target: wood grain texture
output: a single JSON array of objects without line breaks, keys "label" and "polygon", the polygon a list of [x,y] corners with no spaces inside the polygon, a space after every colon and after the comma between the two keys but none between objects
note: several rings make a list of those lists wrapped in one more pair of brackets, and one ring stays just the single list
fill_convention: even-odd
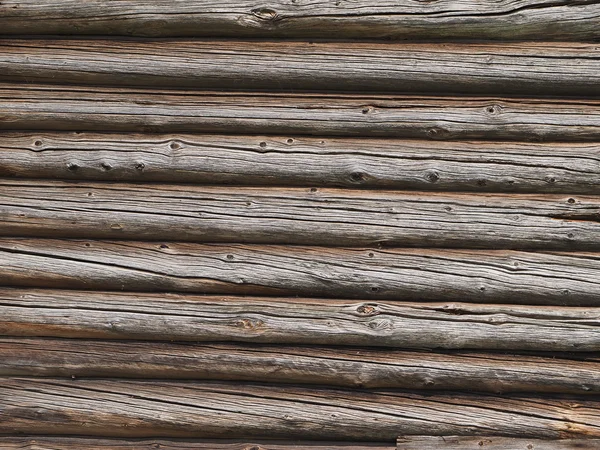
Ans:
[{"label": "wood grain texture", "polygon": [[595,1],[580,2],[540,0],[502,1],[469,1],[453,2],[449,0],[434,2],[388,1],[370,2],[366,0],[347,2],[271,0],[263,7],[254,1],[234,0],[215,2],[180,0],[144,2],[137,0],[113,2],[90,0],[83,2],[64,0],[59,3],[48,0],[4,0],[0,6],[0,32],[4,34],[66,34],[150,36],[204,36],[301,38],[408,39],[514,39],[533,40],[542,38],[546,40],[598,40],[600,33],[597,26],[600,9]]},{"label": "wood grain texture", "polygon": [[0,376],[55,377],[90,377],[156,379],[175,379],[248,381],[279,384],[306,384],[347,387],[376,388],[428,389],[501,393],[510,392],[533,392],[583,394],[598,394],[600,390],[600,361],[585,362],[548,357],[518,356],[488,353],[453,353],[445,354],[369,348],[295,347],[218,344],[180,344],[158,342],[37,339],[20,339],[0,338]]},{"label": "wood grain texture", "polygon": [[482,448],[486,450],[571,450],[575,449],[584,450],[594,450],[600,448],[600,439],[561,439],[557,440],[522,438],[513,438],[497,436],[479,436],[475,437],[461,436],[405,436],[399,438],[397,442],[397,450],[481,450]]},{"label": "wood grain texture", "polygon": [[0,176],[11,177],[80,180],[164,182],[206,184],[321,186],[338,187],[490,192],[592,194],[600,193],[600,145],[593,143],[554,144],[471,141],[457,143],[416,140],[320,138],[291,136],[237,136],[170,134],[166,135],[28,132],[0,132]]},{"label": "wood grain texture", "polygon": [[[7,336],[33,337],[38,336],[70,338],[162,340],[202,342],[231,341],[253,343],[391,347],[421,349],[425,348],[497,350],[591,352],[600,351],[600,308],[469,304],[463,303],[419,303],[283,298],[230,297],[78,291],[27,290],[2,288],[0,299],[0,334]],[[529,296],[513,296],[514,301],[529,302]]]},{"label": "wood grain texture", "polygon": [[381,246],[569,250],[600,250],[600,197],[593,196],[477,194],[377,191],[331,189],[208,187],[180,185],[80,183],[0,179],[0,235],[7,236],[108,239],[171,240],[198,242],[222,242],[340,246]]},{"label": "wood grain texture", "polygon": [[395,441],[397,436],[428,433],[432,435],[459,435],[498,434],[506,436],[546,438],[600,436],[599,402],[571,397],[501,396],[461,394],[449,392],[425,395],[395,390],[374,391],[208,382],[163,382],[159,381],[20,379],[5,378],[0,385],[0,396],[4,401],[0,433],[9,434],[25,433],[122,437],[177,437],[247,439],[255,438],[360,441]]},{"label": "wood grain texture", "polygon": [[22,437],[0,437],[0,447],[4,450],[153,450],[158,448],[164,450],[305,450],[396,450],[396,446],[388,443],[359,443],[337,442],[294,441],[272,441],[268,440],[258,443],[227,440],[188,440],[178,439],[174,440],[156,439],[118,439],[86,438],[66,437],[24,436]]},{"label": "wood grain texture", "polygon": [[492,250],[464,250],[333,248],[286,246],[206,245],[187,243],[160,243],[121,241],[95,241],[0,238],[0,283],[6,285],[53,288],[258,295],[300,296],[399,300],[452,301],[599,306],[600,302],[600,259],[597,253],[538,253]]},{"label": "wood grain texture", "polygon": [[316,135],[395,137],[435,140],[467,139],[545,141],[600,141],[600,100],[576,100],[476,98],[450,98],[373,96],[276,94],[210,93],[194,91],[169,91],[97,87],[91,88],[53,85],[1,84],[0,89],[0,130],[99,131],[156,133],[161,132],[194,132],[240,134],[269,134]]},{"label": "wood grain texture", "polygon": [[600,96],[600,51],[596,44],[543,43],[463,44],[421,44],[262,42],[175,40],[118,41],[112,40],[19,40],[3,39],[0,43],[0,81],[69,84],[190,88],[195,89],[290,91],[320,91],[508,95],[537,95]]}]

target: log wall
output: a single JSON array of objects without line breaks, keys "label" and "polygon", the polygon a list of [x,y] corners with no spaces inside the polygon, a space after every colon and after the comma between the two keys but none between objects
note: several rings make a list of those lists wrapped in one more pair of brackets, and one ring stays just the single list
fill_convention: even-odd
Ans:
[{"label": "log wall", "polygon": [[600,98],[599,4],[593,1],[398,2],[274,0],[265,5],[245,0],[199,1],[1,0],[0,5],[0,449],[81,450],[215,449],[234,450],[594,449],[600,446]]}]

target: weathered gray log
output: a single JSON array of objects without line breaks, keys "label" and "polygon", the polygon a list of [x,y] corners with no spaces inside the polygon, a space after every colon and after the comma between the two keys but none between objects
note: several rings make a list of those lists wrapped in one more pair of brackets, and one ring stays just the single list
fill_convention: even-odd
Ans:
[{"label": "weathered gray log", "polygon": [[[137,89],[63,86],[55,85],[1,84],[0,89],[0,130],[98,131],[193,132],[240,134],[306,134],[321,137],[328,135],[422,138],[437,140],[466,139],[600,141],[600,100],[578,100],[471,98],[446,98],[375,96],[251,94],[235,93],[205,93],[194,91],[164,91]],[[36,140],[37,147],[43,148],[43,140]]]},{"label": "weathered gray log", "polygon": [[447,0],[432,3],[396,2],[371,2],[367,0],[347,2],[271,0],[262,7],[254,1],[234,0],[215,2],[179,0],[144,2],[139,0],[110,2],[99,0],[63,0],[59,3],[48,0],[4,0],[0,6],[0,34],[99,35],[162,36],[200,36],[306,38],[415,39],[490,39],[596,40],[600,38],[597,19],[600,12],[598,4],[593,2],[554,1],[544,0],[511,2],[507,1],[465,1],[458,3]]},{"label": "weathered gray log", "polygon": [[[600,352],[600,308],[593,308],[442,303],[361,302],[351,300],[204,296],[80,291],[25,290],[3,288],[0,297],[0,334],[7,336],[44,336],[68,338],[167,340],[202,342],[227,341],[261,343],[372,346],[421,349],[426,348],[493,350],[567,351],[572,359],[575,351]],[[528,302],[530,297],[513,296],[515,302]],[[65,266],[64,273],[75,270]]]},{"label": "weathered gray log", "polygon": [[369,245],[511,249],[582,250],[600,250],[600,196],[482,194],[439,193],[326,189],[227,187],[198,187],[183,185],[73,183],[57,181],[0,180],[0,236],[109,239],[172,240],[195,242],[221,242],[341,246],[365,246]]},{"label": "weathered gray log", "polygon": [[600,448],[600,439],[580,438],[582,439],[563,439],[553,440],[547,439],[513,438],[497,436],[478,436],[474,437],[466,436],[404,436],[397,439],[397,450],[479,450],[483,449],[488,450],[572,450],[576,449],[583,450],[595,450]]},{"label": "weathered gray log", "polygon": [[26,436],[24,437],[0,437],[0,447],[4,450],[110,450],[153,450],[157,449],[168,450],[305,450],[396,450],[396,446],[388,443],[358,443],[336,442],[294,441],[273,441],[267,440],[260,443],[225,440],[199,440],[129,439],[125,440],[121,439],[84,438],[68,437]]},{"label": "weathered gray log", "polygon": [[332,186],[371,188],[491,192],[594,194],[600,193],[600,145],[591,143],[545,144],[502,142],[438,142],[415,140],[320,138],[289,136],[230,136],[175,134],[163,135],[68,133],[6,133],[0,133],[0,176],[80,180],[143,181],[207,184]]},{"label": "weathered gray log", "polygon": [[290,91],[338,91],[408,93],[424,92],[439,93],[501,95],[541,95],[600,96],[600,50],[596,44],[543,43],[463,44],[413,44],[266,42],[171,40],[136,41],[94,40],[17,40],[5,39],[0,42],[0,81],[70,84],[166,87],[205,89]]},{"label": "weathered gray log", "polygon": [[246,439],[253,438],[364,441],[395,441],[397,436],[428,433],[432,435],[494,435],[546,438],[600,436],[600,403],[578,397],[495,396],[449,393],[425,395],[394,390],[366,391],[232,383],[194,382],[128,381],[29,379],[8,379],[1,379],[0,390],[3,406],[0,434],[79,435],[121,437],[177,437]]},{"label": "weathered gray log", "polygon": [[598,253],[538,253],[492,250],[324,248],[319,247],[219,245],[117,241],[40,240],[36,239],[0,238],[0,284],[29,287],[227,294],[298,296],[401,300],[450,301],[600,306],[600,257]]},{"label": "weathered gray log", "polygon": [[499,393],[510,392],[533,392],[583,394],[598,394],[600,390],[600,361],[585,362],[547,357],[516,356],[485,353],[454,353],[446,354],[362,348],[295,347],[211,344],[180,344],[152,342],[0,338],[0,376],[57,377],[100,377],[115,378],[219,380],[306,384],[347,387],[455,390]]}]

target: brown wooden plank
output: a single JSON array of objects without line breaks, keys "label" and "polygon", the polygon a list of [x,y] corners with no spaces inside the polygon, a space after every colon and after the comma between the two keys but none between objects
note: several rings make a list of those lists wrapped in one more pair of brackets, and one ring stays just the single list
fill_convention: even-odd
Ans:
[{"label": "brown wooden plank", "polygon": [[482,194],[375,191],[305,188],[197,187],[185,185],[78,183],[0,179],[0,206],[3,216],[0,226],[0,235],[7,236],[108,239],[173,240],[196,242],[222,242],[341,246],[366,246],[373,245],[396,246],[566,250],[600,250],[600,197],[596,196]]},{"label": "brown wooden plank", "polygon": [[4,398],[3,419],[0,423],[0,433],[11,434],[79,435],[121,437],[177,437],[246,439],[277,438],[314,440],[395,441],[397,436],[428,433],[434,435],[459,435],[498,434],[506,436],[546,438],[600,436],[599,402],[578,397],[497,396],[445,393],[425,395],[394,390],[367,391],[232,383],[90,380],[14,379],[6,378],[0,384],[0,398]]},{"label": "brown wooden plank", "polygon": [[489,95],[541,95],[600,96],[600,51],[596,44],[568,43],[439,44],[422,43],[416,44],[265,42],[174,40],[21,40],[3,39],[0,43],[0,81],[98,85],[169,87],[200,89],[291,91],[337,91],[411,93],[420,92]]},{"label": "brown wooden plank", "polygon": [[470,141],[457,143],[416,140],[320,138],[296,136],[237,136],[170,134],[165,135],[29,132],[0,132],[0,176],[12,177],[115,181],[142,181],[204,184],[283,185],[491,192],[594,194],[600,192],[600,145],[593,143],[529,143]]},{"label": "brown wooden plank", "polygon": [[[413,303],[307,299],[206,296],[80,291],[25,290],[3,288],[0,297],[0,334],[7,336],[48,336],[70,338],[169,340],[201,342],[228,341],[260,343],[373,346],[421,349],[426,348],[500,350],[568,351],[571,359],[576,351],[600,352],[600,308],[468,304],[462,303]],[[530,297],[514,295],[513,301],[528,302]],[[75,269],[65,267],[63,274]],[[582,382],[581,388],[585,391],[587,384]]]},{"label": "brown wooden plank", "polygon": [[483,449],[488,450],[571,450],[575,449],[584,450],[594,450],[600,448],[600,439],[587,438],[577,439],[563,439],[553,440],[547,439],[515,438],[496,436],[404,436],[397,439],[397,450],[479,450]]},{"label": "brown wooden plank", "polygon": [[396,446],[388,443],[358,443],[336,442],[294,441],[262,441],[261,443],[226,440],[202,440],[128,439],[116,439],[34,436],[25,436],[21,437],[0,437],[0,445],[3,450],[134,450],[153,450],[157,449],[168,450],[300,450],[304,449],[313,450],[395,450]]},{"label": "brown wooden plank", "polygon": [[447,0],[434,2],[388,1],[371,2],[367,0],[348,2],[270,0],[265,6],[246,0],[231,0],[216,2],[181,0],[143,2],[139,0],[107,2],[100,0],[63,0],[59,3],[48,0],[4,0],[0,6],[0,34],[67,34],[154,36],[205,36],[307,38],[461,39],[596,40],[600,35],[597,25],[599,10],[597,3],[541,0],[501,1],[470,1],[454,2]]},{"label": "brown wooden plank", "polygon": [[[376,96],[251,94],[237,93],[210,93],[194,91],[167,91],[50,85],[2,84],[0,88],[0,130],[94,131],[193,132],[239,134],[315,135],[322,138],[326,135],[396,137],[438,140],[465,139],[595,141],[600,140],[600,100],[577,100],[474,98],[445,98]],[[43,140],[36,140],[38,149],[43,149]]]},{"label": "brown wooden plank", "polygon": [[455,390],[499,393],[508,392],[536,392],[582,394],[597,394],[600,390],[600,361],[576,361],[551,357],[541,357],[487,353],[429,353],[367,348],[294,347],[218,344],[179,344],[158,342],[37,339],[0,338],[0,376],[57,377],[92,377],[154,379],[175,379],[248,381],[279,384],[306,384],[347,387]]},{"label": "brown wooden plank", "polygon": [[36,239],[0,238],[0,284],[31,287],[226,294],[300,296],[398,300],[453,301],[570,305],[600,305],[600,259],[597,253],[539,253],[493,250],[326,248],[278,246],[214,245],[164,242],[160,243],[120,241],[40,240]]}]

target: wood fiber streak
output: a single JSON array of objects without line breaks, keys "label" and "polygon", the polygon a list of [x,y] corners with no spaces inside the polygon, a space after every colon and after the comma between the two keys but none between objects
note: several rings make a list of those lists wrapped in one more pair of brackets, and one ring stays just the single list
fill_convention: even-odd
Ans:
[{"label": "wood fiber streak", "polygon": [[324,442],[312,441],[273,441],[267,440],[260,443],[225,440],[185,440],[179,439],[175,440],[155,439],[115,439],[33,436],[26,436],[22,437],[0,437],[0,445],[3,450],[150,450],[160,449],[165,450],[305,450],[396,450],[396,446],[392,444],[376,443]]},{"label": "wood fiber streak", "polygon": [[212,93],[193,91],[163,91],[154,89],[92,88],[52,85],[0,84],[0,130],[97,131],[158,133],[163,132],[192,132],[236,134],[282,134],[326,136],[361,136],[411,138],[433,140],[479,139],[492,140],[558,141],[600,141],[600,100],[511,99],[493,98],[455,98],[331,95],[294,95],[246,93]]},{"label": "wood fiber streak", "polygon": [[377,246],[488,248],[566,250],[600,250],[600,197],[594,196],[482,194],[375,191],[331,189],[207,187],[181,185],[72,183],[51,181],[0,180],[0,234],[4,236],[109,239],[172,240],[198,242],[222,242],[340,246]]},{"label": "wood fiber streak", "polygon": [[394,390],[374,391],[208,382],[165,382],[159,381],[16,379],[6,378],[0,385],[0,398],[5,399],[0,426],[0,434],[35,433],[43,435],[79,435],[115,437],[177,437],[245,439],[254,438],[360,441],[395,441],[397,436],[426,433],[433,435],[459,435],[498,434],[506,436],[546,438],[600,436],[599,402],[570,397],[503,396],[460,394],[451,392],[425,395]]},{"label": "wood fiber streak", "polygon": [[119,41],[111,40],[20,40],[2,39],[0,43],[0,81],[10,82],[163,87],[201,89],[238,90],[421,93],[496,95],[535,95],[600,96],[600,51],[596,44],[543,43],[463,44],[420,44],[265,42],[174,40]]},{"label": "wood fiber streak", "polygon": [[4,34],[97,35],[153,36],[264,37],[278,38],[429,39],[479,39],[526,40],[543,38],[547,40],[596,40],[600,38],[598,23],[600,9],[597,2],[592,0],[579,2],[550,0],[490,1],[463,0],[459,2],[447,0],[433,2],[395,1],[379,1],[375,3],[367,0],[348,2],[270,0],[267,6],[257,7],[257,2],[248,0],[222,1],[178,0],[143,2],[139,0],[111,2],[100,0],[63,0],[58,3],[51,0],[4,0],[0,6],[0,32]]},{"label": "wood fiber streak", "polygon": [[600,439],[561,439],[557,440],[522,438],[513,438],[497,436],[484,436],[475,437],[459,436],[404,436],[397,439],[397,450],[481,450],[482,448],[486,450],[531,450],[535,449],[546,450],[595,450],[600,448]]},{"label": "wood fiber streak", "polygon": [[0,176],[11,177],[80,180],[164,182],[206,184],[318,186],[355,188],[371,188],[489,192],[591,194],[600,193],[600,145],[592,143],[549,144],[469,141],[457,143],[410,140],[329,138],[325,139],[293,136],[230,136],[174,134],[163,135],[68,133],[13,133],[0,133]]},{"label": "wood fiber streak", "polygon": [[501,354],[459,353],[443,354],[400,351],[366,348],[292,347],[219,344],[184,344],[139,342],[39,339],[18,339],[0,338],[0,376],[70,377],[145,378],[249,381],[279,384],[283,383],[310,384],[345,387],[455,390],[499,393],[508,392],[534,392],[584,394],[598,394],[600,390],[600,363],[525,356],[514,356]]},{"label": "wood fiber streak", "polygon": [[[600,351],[600,308],[580,307],[532,306],[453,303],[413,303],[361,301],[326,299],[234,297],[139,293],[131,294],[108,292],[31,290],[3,288],[0,297],[0,333],[6,336],[33,337],[37,336],[92,339],[167,340],[201,342],[232,341],[249,343],[391,347],[421,349],[433,348],[454,349],[596,352]],[[529,296],[513,296],[514,301],[528,302]],[[581,387],[589,380],[572,379],[573,383],[582,382]]]}]

